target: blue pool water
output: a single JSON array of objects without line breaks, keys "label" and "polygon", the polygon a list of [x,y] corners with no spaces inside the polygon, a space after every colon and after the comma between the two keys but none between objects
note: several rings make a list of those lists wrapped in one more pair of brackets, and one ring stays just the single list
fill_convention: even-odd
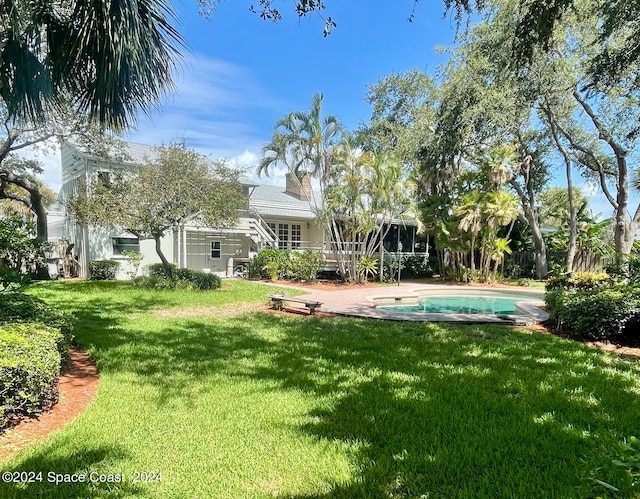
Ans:
[{"label": "blue pool water", "polygon": [[475,314],[483,315],[504,314],[520,314],[520,310],[516,307],[516,302],[529,301],[534,301],[531,297],[515,296],[499,296],[431,296],[421,298],[418,303],[414,304],[394,305],[387,305],[379,306],[376,308],[391,312],[436,313]]}]

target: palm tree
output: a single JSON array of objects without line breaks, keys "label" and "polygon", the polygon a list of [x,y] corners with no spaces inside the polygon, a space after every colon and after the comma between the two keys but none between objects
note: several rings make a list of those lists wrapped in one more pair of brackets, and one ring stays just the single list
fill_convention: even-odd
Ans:
[{"label": "palm tree", "polygon": [[359,137],[345,134],[342,142],[336,150],[332,173],[325,194],[325,207],[333,218],[343,220],[344,228],[343,235],[350,238],[351,255],[349,273],[350,278],[362,277],[358,271],[358,258],[372,258],[380,248],[381,242],[389,231],[393,222],[397,220],[416,220],[417,216],[414,202],[415,184],[405,177],[402,162],[388,151],[378,151],[374,149],[364,150]]},{"label": "palm tree", "polygon": [[303,174],[307,173],[319,179],[321,188],[324,189],[328,180],[336,148],[342,137],[342,126],[336,117],[332,115],[321,117],[323,94],[314,94],[309,112],[293,112],[286,115],[275,124],[273,137],[270,143],[263,148],[263,158],[257,169],[258,176],[263,173],[268,174],[269,168],[278,163],[284,164],[299,179]]},{"label": "palm tree", "polygon": [[11,0],[0,0],[0,107],[5,107],[11,118],[22,122],[43,122],[50,111],[69,101],[79,114],[88,114],[91,121],[110,128],[121,129],[134,121],[138,107],[147,110],[173,85],[172,72],[184,40],[170,23],[176,19],[170,2],[166,0],[98,0],[90,2],[71,0],[32,2],[18,2]]},{"label": "palm tree", "polygon": [[517,216],[518,212],[519,200],[514,194],[504,190],[486,193],[484,205],[483,206],[483,234],[481,264],[482,279],[486,280],[488,276],[490,266],[492,247],[496,238],[496,233],[499,228],[510,223]]},{"label": "palm tree", "polygon": [[482,227],[483,218],[482,215],[482,193],[476,190],[462,196],[461,201],[461,205],[457,206],[455,210],[455,214],[461,217],[459,223],[459,230],[469,233],[470,239],[470,269],[475,272],[475,245],[476,239]]}]

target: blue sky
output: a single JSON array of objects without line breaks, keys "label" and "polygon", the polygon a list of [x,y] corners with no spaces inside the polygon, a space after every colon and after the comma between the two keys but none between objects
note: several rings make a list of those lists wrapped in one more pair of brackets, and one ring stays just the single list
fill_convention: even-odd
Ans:
[{"label": "blue sky", "polygon": [[[129,132],[125,138],[130,141],[157,145],[184,137],[188,146],[216,159],[225,158],[238,167],[254,171],[262,146],[270,140],[274,123],[288,112],[308,109],[313,93],[324,93],[324,113],[336,115],[350,129],[370,119],[371,110],[365,99],[368,87],[387,75],[417,68],[432,74],[447,59],[435,52],[436,46],[450,46],[455,40],[456,23],[451,14],[444,16],[444,1],[418,2],[413,23],[407,21],[414,4],[413,0],[356,0],[328,2],[328,13],[339,25],[329,37],[322,37],[323,20],[315,14],[300,20],[293,11],[293,2],[279,2],[285,19],[278,23],[262,20],[248,9],[253,0],[223,0],[208,20],[199,15],[196,1],[175,4],[181,22],[178,27],[189,46],[176,77],[177,88],[148,116],[140,115],[137,129]],[[59,156],[45,158],[45,181],[56,190],[60,187]],[[261,182],[284,184],[283,170],[276,170]],[[610,214],[610,206],[597,197],[592,200],[594,210]]]},{"label": "blue sky", "polygon": [[445,59],[433,53],[436,45],[449,45],[455,37],[455,22],[443,17],[443,3],[431,2],[419,5],[414,23],[407,22],[413,6],[412,0],[400,0],[392,8],[387,0],[355,0],[331,3],[330,14],[338,23],[337,29],[328,37],[322,37],[323,20],[317,14],[299,20],[287,2],[282,1],[284,20],[278,23],[263,20],[249,11],[250,0],[226,0],[219,5],[209,21],[201,17],[192,3],[179,5],[180,29],[186,38],[190,50],[178,75],[178,92],[170,97],[150,119],[142,117],[136,131],[129,134],[131,140],[144,143],[168,142],[173,138],[184,137],[189,146],[217,157],[231,158],[240,166],[253,166],[263,145],[269,141],[275,122],[288,112],[308,109],[312,95],[320,91],[325,95],[324,112],[338,116],[347,127],[353,128],[370,117],[370,109],[365,100],[368,86],[391,72],[402,72],[415,68],[432,71]]}]

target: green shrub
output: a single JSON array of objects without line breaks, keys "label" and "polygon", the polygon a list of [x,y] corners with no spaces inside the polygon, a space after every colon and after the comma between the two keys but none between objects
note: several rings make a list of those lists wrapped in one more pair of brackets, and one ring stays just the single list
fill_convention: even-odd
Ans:
[{"label": "green shrub", "polygon": [[640,256],[633,254],[628,256],[627,260],[623,264],[615,263],[608,265],[605,269],[607,273],[619,279],[625,280],[634,284],[640,284]]},{"label": "green shrub", "polygon": [[[165,271],[164,267],[162,263],[154,263],[152,264],[148,264],[144,266],[144,270],[146,274],[150,277],[160,277],[165,278]],[[171,269],[173,274],[178,268],[176,264],[170,264]]]},{"label": "green shrub", "polygon": [[8,292],[4,293],[0,293],[0,326],[16,323],[41,323],[48,327],[57,329],[61,332],[62,336],[56,345],[60,354],[65,359],[68,355],[68,350],[72,341],[73,319],[71,315],[47,304],[41,299],[18,292]]},{"label": "green shrub", "polygon": [[545,299],[550,315],[558,321],[562,329],[579,336],[586,338],[600,340],[608,340],[615,339],[635,331],[640,320],[640,288],[625,284],[619,284],[606,287],[597,287],[590,289],[556,289],[546,292]]},{"label": "green shrub", "polygon": [[425,255],[419,254],[413,255],[403,255],[403,265],[404,267],[402,271],[403,275],[408,278],[415,278],[432,277],[434,273],[433,268],[434,268],[433,263],[429,258],[425,258]]},{"label": "green shrub", "polygon": [[202,290],[206,290],[217,289],[221,287],[221,279],[217,275],[209,273],[199,272],[195,272],[192,282],[195,284],[197,289]]},{"label": "green shrub", "polygon": [[383,273],[380,277],[380,281],[389,283],[396,281],[398,277],[398,268],[400,265],[400,272],[404,269],[403,259],[398,259],[395,255],[389,254],[384,255],[383,269]]},{"label": "green shrub", "polygon": [[575,272],[570,274],[562,273],[551,276],[547,281],[546,285],[546,289],[549,290],[561,288],[566,290],[571,289],[591,289],[601,287],[611,283],[611,277],[605,272]]},{"label": "green shrub", "polygon": [[44,254],[48,246],[48,242],[37,242],[36,237],[36,228],[35,223],[26,221],[20,216],[0,216],[0,288],[18,288],[28,283],[28,277],[24,275],[36,271],[39,266],[46,265]]},{"label": "green shrub", "polygon": [[112,280],[116,278],[116,274],[120,267],[120,262],[112,260],[94,260],[89,263],[90,277],[91,280]]},{"label": "green shrub", "polygon": [[560,320],[560,313],[564,298],[566,294],[565,290],[561,288],[554,288],[556,289],[547,290],[545,294],[544,298],[546,309],[552,319],[556,320]]},{"label": "green shrub", "polygon": [[60,371],[61,357],[57,346],[63,341],[62,334],[59,330],[39,324],[32,323],[0,326],[0,387],[0,431],[23,416],[32,416],[51,406],[57,399],[57,383]]},{"label": "green shrub", "polygon": [[246,276],[251,279],[259,279],[262,275],[262,264],[260,260],[256,257],[254,257],[245,264]]},{"label": "green shrub", "polygon": [[291,279],[303,281],[312,281],[316,279],[318,274],[323,268],[325,260],[322,252],[315,250],[305,250],[303,251],[294,251],[290,253],[290,260],[285,268],[286,276]]},{"label": "green shrub", "polygon": [[143,287],[155,289],[182,289],[205,290],[218,289],[221,285],[221,280],[217,275],[188,269],[175,269],[173,272],[173,278],[169,279],[165,278],[164,275],[160,276],[155,275],[147,277],[143,276],[138,277],[133,280],[133,285]]},{"label": "green shrub", "polygon": [[190,269],[184,268],[176,268],[172,270],[172,278],[185,281],[192,281],[195,279],[195,275],[196,271]]},{"label": "green shrub", "polygon": [[272,278],[285,277],[288,271],[290,263],[290,255],[289,251],[272,248],[267,248],[259,251],[256,257],[252,260],[251,267],[251,271],[254,272],[258,269],[260,270],[259,277],[266,278]]}]

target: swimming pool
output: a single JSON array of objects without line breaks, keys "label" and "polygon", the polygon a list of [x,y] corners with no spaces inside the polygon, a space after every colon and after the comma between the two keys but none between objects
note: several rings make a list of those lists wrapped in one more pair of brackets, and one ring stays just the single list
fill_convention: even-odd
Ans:
[{"label": "swimming pool", "polygon": [[413,289],[402,294],[370,296],[368,300],[380,318],[386,318],[396,320],[457,321],[479,322],[488,321],[514,320],[518,317],[536,322],[547,320],[549,315],[542,309],[544,305],[542,293],[534,290],[448,287],[431,288]]},{"label": "swimming pool", "polygon": [[492,294],[488,296],[467,295],[451,296],[431,296],[418,298],[417,303],[410,303],[395,305],[378,305],[377,309],[393,312],[422,313],[500,315],[522,315],[527,313],[516,305],[522,302],[532,302],[540,300],[526,296],[512,296]]}]

